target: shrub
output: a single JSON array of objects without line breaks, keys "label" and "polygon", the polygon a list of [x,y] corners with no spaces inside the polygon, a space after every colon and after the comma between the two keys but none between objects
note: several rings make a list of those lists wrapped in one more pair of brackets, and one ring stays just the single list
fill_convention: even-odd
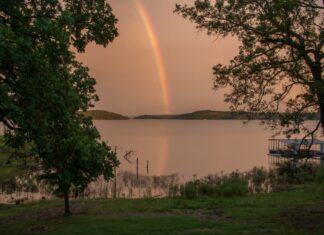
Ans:
[{"label": "shrub", "polygon": [[198,190],[197,183],[195,182],[191,181],[187,183],[186,183],[183,188],[182,193],[183,193],[182,196],[188,199],[193,199],[197,198],[198,194]]},{"label": "shrub", "polygon": [[189,199],[194,199],[200,197],[225,197],[244,196],[248,194],[248,182],[245,180],[229,177],[224,177],[224,179],[216,184],[211,182],[200,180],[191,181],[180,187],[180,193],[182,197]]},{"label": "shrub", "polygon": [[279,179],[280,180],[282,181],[283,179],[289,184],[301,184],[307,182],[315,182],[316,180],[316,174],[318,166],[315,165],[310,163],[304,162],[288,161],[290,162],[286,162],[279,165],[277,170]]},{"label": "shrub", "polygon": [[255,167],[248,173],[251,184],[251,192],[256,193],[260,193],[267,190],[266,187],[266,182],[268,177],[268,173],[264,167]]},{"label": "shrub", "polygon": [[317,168],[315,174],[315,176],[316,182],[320,184],[324,184],[324,167],[322,166],[321,166]]},{"label": "shrub", "polygon": [[215,188],[215,195],[220,196],[226,197],[243,196],[247,195],[249,191],[248,190],[248,183],[247,181],[239,180],[232,180],[228,181],[225,181],[223,182]]},{"label": "shrub", "polygon": [[215,193],[215,186],[211,184],[209,184],[205,182],[201,183],[200,183],[198,187],[198,194],[204,196],[213,196]]}]

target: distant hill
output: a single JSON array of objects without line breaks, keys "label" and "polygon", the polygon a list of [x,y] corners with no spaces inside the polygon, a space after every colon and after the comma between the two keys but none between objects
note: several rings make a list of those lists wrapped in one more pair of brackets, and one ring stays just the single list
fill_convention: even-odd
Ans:
[{"label": "distant hill", "polygon": [[200,110],[202,111],[197,111],[190,113],[179,114],[171,115],[142,115],[134,118],[137,119],[170,119],[191,120],[205,120],[203,119],[212,120],[230,120],[241,119],[245,119],[247,118],[246,114],[233,113],[229,111],[220,111],[204,110]]},{"label": "distant hill", "polygon": [[129,118],[120,114],[106,111],[102,110],[89,110],[86,112],[82,112],[85,116],[89,117],[90,116],[95,120],[128,120]]},{"label": "distant hill", "polygon": [[[136,119],[165,119],[186,120],[244,120],[248,119],[248,113],[240,112],[223,111],[203,110],[193,112],[181,114],[173,114],[151,115],[141,115],[133,118]],[[82,114],[86,116],[91,116],[95,120],[127,120],[131,118],[119,114],[102,110],[90,110]],[[318,115],[311,113],[305,113],[304,116],[306,120],[318,120]],[[255,113],[251,119],[257,119],[261,120],[265,118],[260,115],[261,114]]]},{"label": "distant hill", "polygon": [[247,119],[247,115],[244,113],[235,113],[228,111],[218,111],[206,110],[202,110],[200,111],[196,111],[191,113],[181,114],[176,117],[176,119],[191,120],[198,120],[202,119],[211,120],[230,120],[243,119]]},{"label": "distant hill", "polygon": [[[205,110],[201,110],[199,111],[195,111],[195,112],[173,115],[143,115],[133,118],[136,119],[169,119],[190,120],[244,120],[248,119],[248,113],[241,112],[221,111]],[[305,119],[308,120],[314,120],[318,119],[318,115],[316,114],[310,113],[306,113],[305,115]],[[265,118],[260,115],[261,114],[255,113],[251,119],[260,120]]]}]

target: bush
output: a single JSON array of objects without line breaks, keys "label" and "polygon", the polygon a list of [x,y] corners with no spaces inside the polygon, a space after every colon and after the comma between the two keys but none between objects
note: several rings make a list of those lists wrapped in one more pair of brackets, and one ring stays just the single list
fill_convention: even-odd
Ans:
[{"label": "bush", "polygon": [[279,180],[283,180],[283,179],[289,184],[300,184],[308,182],[315,182],[316,180],[317,169],[320,168],[320,167],[310,163],[297,162],[293,161],[289,161],[281,164],[278,167],[278,171],[277,169]]},{"label": "bush", "polygon": [[303,161],[295,162],[290,161],[281,164],[276,168],[268,170],[263,167],[254,167],[251,171],[245,172],[241,172],[235,171],[229,174],[221,174],[209,175],[201,179],[196,179],[196,178],[180,187],[180,195],[185,198],[192,199],[199,197],[227,197],[244,196],[248,194],[265,193],[273,191],[277,191],[286,190],[298,184],[311,183],[315,183],[324,184],[324,167],[318,165],[313,163]]},{"label": "bush", "polygon": [[221,182],[214,184],[210,182],[202,181],[190,181],[180,188],[180,192],[181,196],[190,199],[194,199],[200,197],[225,197],[244,196],[248,194],[248,182],[244,180],[234,179],[226,179]]},{"label": "bush", "polygon": [[183,191],[183,192],[182,196],[188,199],[193,199],[197,198],[198,194],[198,192],[197,183],[192,181],[191,181],[187,183],[186,183],[182,191]]},{"label": "bush", "polygon": [[198,194],[204,196],[213,196],[215,193],[215,186],[207,183],[201,183],[200,185],[199,183],[198,190]]},{"label": "bush", "polygon": [[322,166],[321,166],[317,168],[316,171],[315,176],[316,174],[315,179],[316,177],[316,182],[320,184],[324,184],[324,167]]},{"label": "bush", "polygon": [[266,191],[267,191],[266,185],[267,177],[268,179],[268,174],[267,170],[263,167],[255,167],[248,173],[251,184],[251,192],[254,193],[260,193]]},{"label": "bush", "polygon": [[248,188],[248,183],[247,181],[237,180],[233,180],[229,181],[225,181],[219,185],[215,188],[215,195],[220,196],[226,197],[243,196],[247,195],[249,191]]}]

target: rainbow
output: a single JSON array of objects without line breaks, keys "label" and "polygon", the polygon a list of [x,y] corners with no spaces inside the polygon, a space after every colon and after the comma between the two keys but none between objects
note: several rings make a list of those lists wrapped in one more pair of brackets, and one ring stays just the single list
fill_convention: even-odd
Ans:
[{"label": "rainbow", "polygon": [[168,81],[165,67],[163,59],[163,55],[160,47],[159,42],[149,15],[147,10],[142,0],[134,0],[135,5],[138,12],[142,21],[146,31],[154,54],[159,80],[162,96],[163,105],[165,114],[166,113],[170,113],[170,99]]},{"label": "rainbow", "polygon": [[[158,38],[156,34],[151,20],[148,12],[142,0],[133,0],[139,15],[142,21],[152,48],[154,54],[155,62],[157,69],[162,96],[162,100],[165,113],[170,114],[170,99],[168,82],[167,75],[163,59],[163,55],[159,43]],[[158,170],[157,174],[160,175],[165,174],[166,172],[167,165],[169,153],[169,140],[167,136],[161,139],[160,148],[161,146],[160,152],[159,150],[160,155],[158,165]]]}]

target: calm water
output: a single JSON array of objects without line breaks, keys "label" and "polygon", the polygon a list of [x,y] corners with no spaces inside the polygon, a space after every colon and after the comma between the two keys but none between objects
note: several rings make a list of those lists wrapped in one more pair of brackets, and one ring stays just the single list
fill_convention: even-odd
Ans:
[{"label": "calm water", "polygon": [[[243,171],[248,170],[256,166],[263,166],[268,167],[268,160],[267,155],[268,141],[272,133],[263,126],[259,125],[259,121],[252,121],[247,125],[243,125],[242,121],[232,120],[196,120],[192,121],[180,120],[138,120],[116,121],[105,121],[101,120],[95,122],[103,140],[108,141],[110,146],[116,146],[118,154],[121,164],[120,169],[135,172],[136,168],[136,158],[139,158],[139,170],[141,174],[146,174],[146,162],[149,161],[149,173],[157,175],[177,173],[181,176],[187,178],[191,177],[195,174],[199,176],[204,176],[210,173],[229,172],[237,169]],[[131,157],[132,165],[123,159],[123,156],[127,150],[132,150],[137,153]],[[315,122],[309,122],[309,126],[315,126]],[[0,125],[0,132],[2,133],[2,125]]]},{"label": "calm water", "polygon": [[133,159],[133,165],[122,160],[121,168],[135,170],[135,159],[139,157],[139,163],[140,173],[146,174],[146,161],[149,160],[149,168],[150,174],[155,174],[159,175],[164,174],[177,173],[186,178],[194,175],[203,176],[210,173],[225,172],[229,172],[237,169],[243,171],[248,170],[256,166],[263,166],[268,167],[268,160],[267,156],[268,140],[271,136],[271,130],[266,130],[264,126],[260,126],[258,121],[252,121],[248,125],[244,125],[241,121],[197,120],[193,121],[175,120],[130,120],[126,121],[95,121],[95,124],[100,132],[103,140],[106,140],[112,146],[117,146],[117,151],[121,160],[126,150],[133,150],[137,152]]}]

